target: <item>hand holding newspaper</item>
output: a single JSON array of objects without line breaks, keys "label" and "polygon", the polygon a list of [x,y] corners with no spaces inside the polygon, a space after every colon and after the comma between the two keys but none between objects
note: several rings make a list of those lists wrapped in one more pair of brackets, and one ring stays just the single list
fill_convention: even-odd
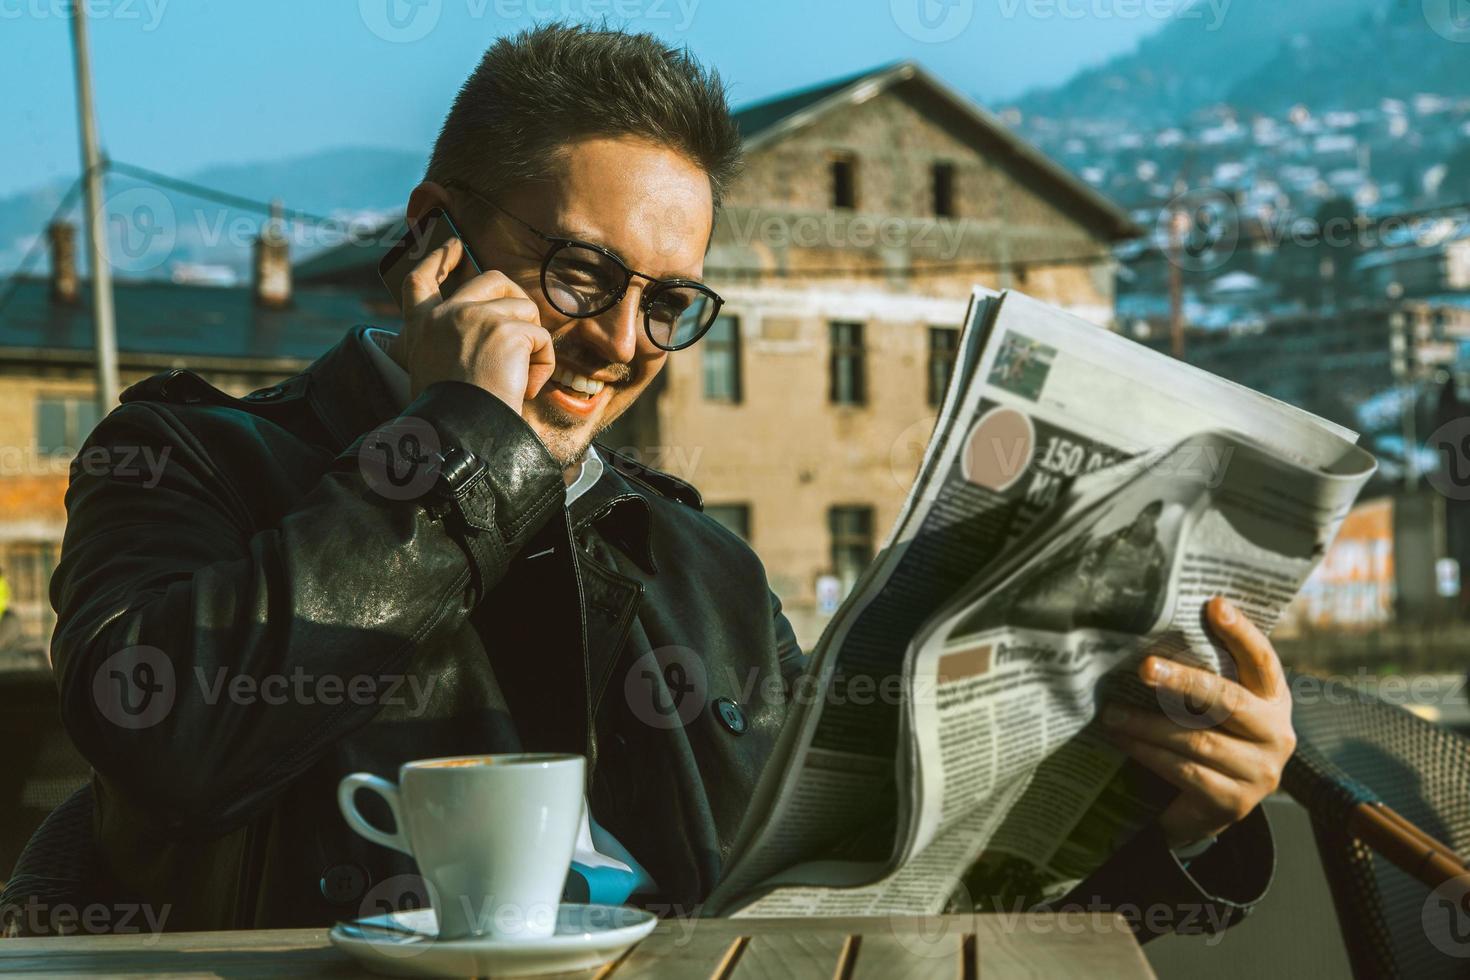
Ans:
[{"label": "hand holding newspaper", "polygon": [[1376,464],[1346,429],[1155,352],[1019,294],[975,290],[962,332],[955,371],[914,485],[882,550],[830,623],[793,695],[788,719],[707,913],[764,916],[918,914],[1056,897],[1093,870],[1167,803],[1153,784],[1130,779],[1123,756],[1095,732],[1102,695],[1161,707],[1131,676],[1145,650],[1231,676],[1235,665],[1202,626],[1199,610],[1213,594],[1227,597],[1266,633],[1318,562]]}]

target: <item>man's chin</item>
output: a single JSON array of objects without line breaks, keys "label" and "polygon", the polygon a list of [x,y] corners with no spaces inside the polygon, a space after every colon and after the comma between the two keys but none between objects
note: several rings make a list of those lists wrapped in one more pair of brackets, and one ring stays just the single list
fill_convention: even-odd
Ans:
[{"label": "man's chin", "polygon": [[540,397],[526,404],[524,414],[526,421],[539,437],[550,454],[562,467],[569,467],[581,460],[601,427],[599,421],[601,413],[590,418],[579,418],[543,401]]}]

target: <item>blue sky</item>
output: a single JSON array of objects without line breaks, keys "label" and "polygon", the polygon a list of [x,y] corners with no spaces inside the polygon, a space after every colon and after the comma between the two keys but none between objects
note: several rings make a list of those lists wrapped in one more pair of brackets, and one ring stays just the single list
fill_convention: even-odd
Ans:
[{"label": "blue sky", "polygon": [[[732,101],[740,104],[893,60],[914,57],[968,94],[993,103],[1131,48],[1139,38],[1163,25],[1154,2],[1151,15],[1117,16],[1108,0],[677,0],[84,0],[89,4],[98,117],[103,145],[115,157],[170,173],[185,174],[207,164],[280,159],[330,147],[363,145],[427,150],[453,94],[492,38],[546,19],[600,20],[657,34],[715,65],[732,85]],[[76,110],[66,0],[0,0],[0,127],[7,148],[0,161],[0,196],[77,173]]]}]

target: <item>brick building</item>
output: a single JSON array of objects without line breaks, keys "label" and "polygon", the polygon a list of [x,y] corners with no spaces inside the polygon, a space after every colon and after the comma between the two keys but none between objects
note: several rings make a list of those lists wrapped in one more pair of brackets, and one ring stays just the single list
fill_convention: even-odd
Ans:
[{"label": "brick building", "polygon": [[[21,641],[0,650],[0,668],[41,662],[54,620],[46,591],[59,554],[65,520],[64,499],[70,464],[97,419],[91,295],[75,268],[75,230],[67,224],[51,228],[51,276],[24,278],[12,283],[0,309],[0,568],[10,584],[10,606],[19,619]],[[227,288],[175,284],[162,281],[116,281],[115,300],[120,381],[123,387],[159,372],[180,366],[195,370],[223,389],[238,396],[301,370],[342,336],[348,326],[371,315],[360,293],[318,288],[293,290],[284,242],[258,247],[257,278],[249,285]],[[144,472],[148,461],[140,457],[129,463]]]}]

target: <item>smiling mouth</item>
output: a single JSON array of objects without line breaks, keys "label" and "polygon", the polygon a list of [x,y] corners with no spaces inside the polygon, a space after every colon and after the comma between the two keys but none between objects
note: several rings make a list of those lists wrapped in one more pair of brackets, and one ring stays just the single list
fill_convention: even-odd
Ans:
[{"label": "smiling mouth", "polygon": [[598,395],[605,387],[606,383],[574,372],[567,369],[558,369],[551,378],[551,382],[567,395],[590,401]]}]

